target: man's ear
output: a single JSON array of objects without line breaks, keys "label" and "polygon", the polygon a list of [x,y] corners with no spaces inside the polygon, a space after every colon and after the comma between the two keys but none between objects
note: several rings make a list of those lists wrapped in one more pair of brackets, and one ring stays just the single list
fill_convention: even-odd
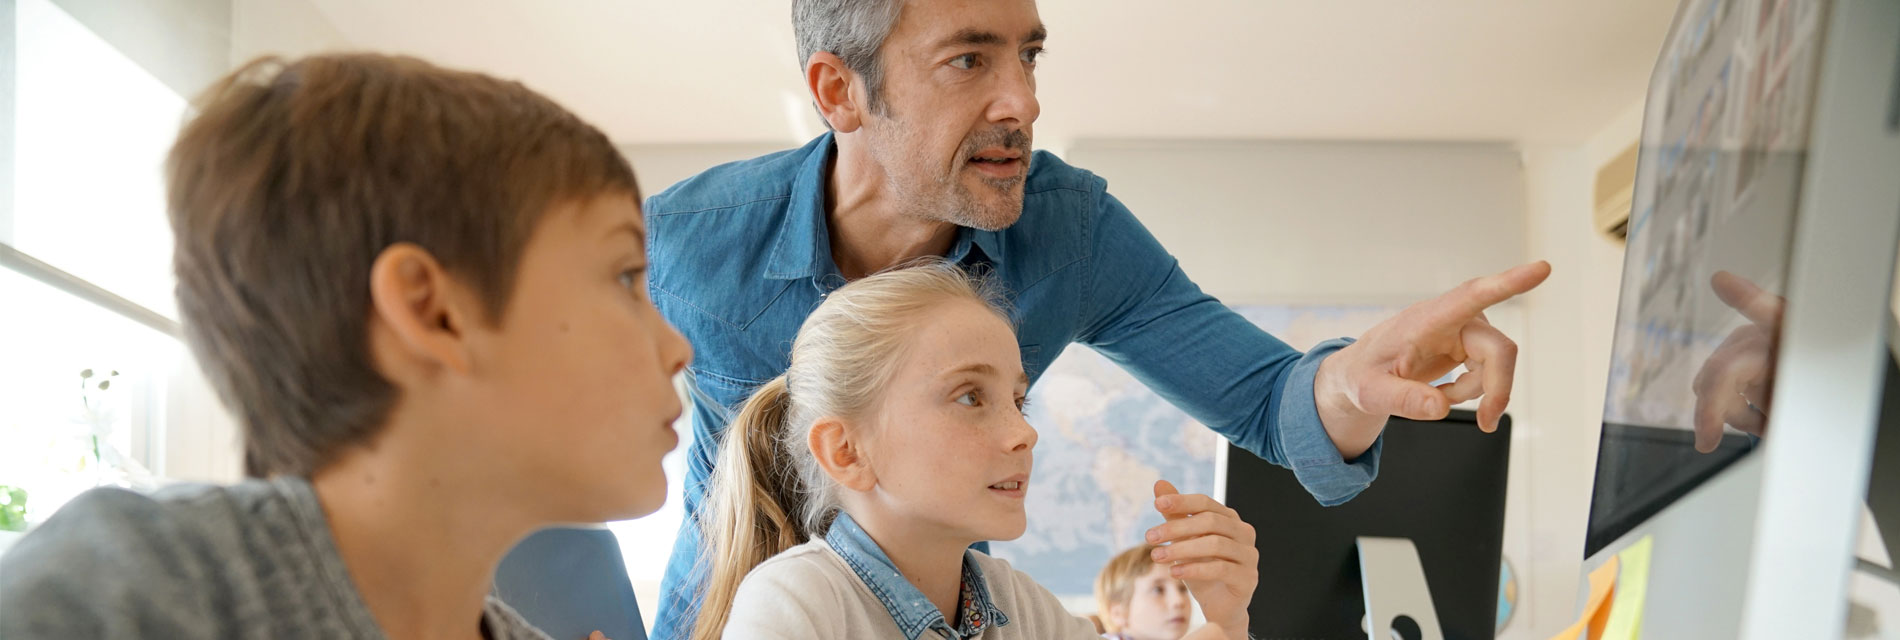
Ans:
[{"label": "man's ear", "polygon": [[853,439],[854,432],[843,419],[828,417],[818,420],[809,433],[809,445],[819,464],[831,478],[845,488],[861,492],[869,491],[877,485],[876,475],[864,453],[862,443]]},{"label": "man's ear", "polygon": [[446,369],[464,373],[470,371],[471,361],[467,338],[479,309],[469,292],[459,286],[427,250],[411,243],[400,243],[386,248],[375,260],[370,271],[371,316],[369,326],[372,357],[383,374],[393,382]]},{"label": "man's ear", "polygon": [[806,64],[806,80],[817,110],[837,133],[851,133],[862,126],[865,105],[862,85],[856,73],[851,71],[839,57],[832,53],[819,51],[812,54]]}]

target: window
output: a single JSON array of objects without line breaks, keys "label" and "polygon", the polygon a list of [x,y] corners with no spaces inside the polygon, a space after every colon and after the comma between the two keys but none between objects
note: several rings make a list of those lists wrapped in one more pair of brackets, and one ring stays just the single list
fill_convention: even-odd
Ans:
[{"label": "window", "polygon": [[47,0],[18,0],[16,22],[18,48],[14,113],[14,197],[8,242],[16,249],[165,316],[175,318],[170,264],[171,237],[166,219],[161,167],[185,114],[186,100]]},{"label": "window", "polygon": [[176,339],[13,271],[0,269],[0,297],[9,311],[0,314],[0,336],[6,337],[0,368],[0,483],[27,491],[26,520],[38,523],[78,493],[99,484],[144,483],[159,446],[151,430],[162,428],[167,375],[185,359],[184,349]]},{"label": "window", "polygon": [[[220,424],[215,405],[178,337],[170,262],[171,236],[166,218],[161,170],[164,157],[186,114],[186,99],[50,0],[20,0],[0,4],[0,11],[12,11],[11,32],[0,38],[0,56],[11,57],[13,85],[0,92],[5,137],[11,193],[0,193],[0,485],[25,492],[24,522],[39,523],[81,491],[103,484],[149,487],[168,474],[207,478],[205,469],[235,468],[236,442],[205,435]],[[167,442],[184,442],[229,453],[178,451]],[[183,412],[195,419],[174,432],[169,417]],[[190,469],[169,463],[181,459],[201,462]],[[18,493],[0,490],[11,507]]]}]

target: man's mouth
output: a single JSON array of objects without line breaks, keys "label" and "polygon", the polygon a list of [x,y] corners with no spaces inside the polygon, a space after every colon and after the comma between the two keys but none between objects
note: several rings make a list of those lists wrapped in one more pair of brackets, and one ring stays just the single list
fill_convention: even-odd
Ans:
[{"label": "man's mouth", "polygon": [[980,152],[970,157],[968,163],[971,167],[988,176],[999,178],[1015,177],[1022,172],[1023,164],[1023,159],[1020,153],[1014,151],[998,149]]}]

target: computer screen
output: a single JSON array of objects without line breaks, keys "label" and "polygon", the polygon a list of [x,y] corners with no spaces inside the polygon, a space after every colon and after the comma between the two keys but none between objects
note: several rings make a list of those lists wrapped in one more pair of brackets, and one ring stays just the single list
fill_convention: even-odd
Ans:
[{"label": "computer screen", "polygon": [[1593,555],[1753,450],[1763,440],[1773,405],[1775,362],[1821,42],[1826,0],[1691,0],[1682,4],[1650,81],[1629,230],[1585,554]]}]

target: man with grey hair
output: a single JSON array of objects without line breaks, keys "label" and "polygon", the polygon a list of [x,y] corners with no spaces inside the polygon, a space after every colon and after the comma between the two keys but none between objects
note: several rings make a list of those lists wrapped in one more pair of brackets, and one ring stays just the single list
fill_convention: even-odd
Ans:
[{"label": "man with grey hair", "polygon": [[[1072,342],[1104,353],[1173,403],[1246,450],[1291,470],[1321,503],[1344,503],[1369,484],[1377,472],[1381,431],[1388,416],[1439,420],[1456,403],[1482,396],[1481,428],[1494,429],[1508,402],[1517,347],[1484,319],[1483,310],[1537,286],[1550,272],[1542,262],[1473,280],[1440,297],[1416,304],[1358,338],[1329,341],[1301,354],[1205,295],[1097,176],[1030,147],[1038,106],[1034,73],[1046,34],[1033,0],[794,0],[793,17],[806,86],[829,131],[801,148],[713,168],[649,199],[646,208],[652,264],[650,292],[661,311],[699,347],[689,371],[695,431],[686,486],[687,519],[667,568],[654,636],[681,639],[691,630],[701,577],[697,516],[729,413],[755,388],[785,371],[789,345],[801,322],[827,292],[849,281],[927,255],[991,272],[1012,295],[1024,368],[1036,377]],[[1462,364],[1469,373],[1440,387],[1430,384]]]}]

